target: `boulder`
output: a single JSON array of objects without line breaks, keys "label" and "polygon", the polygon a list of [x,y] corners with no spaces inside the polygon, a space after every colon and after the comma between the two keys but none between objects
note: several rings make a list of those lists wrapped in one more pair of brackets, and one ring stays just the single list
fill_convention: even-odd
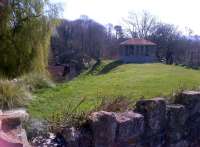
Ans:
[{"label": "boulder", "polygon": [[165,117],[166,109],[166,103],[164,99],[162,98],[155,98],[153,99],[145,100],[141,100],[136,103],[136,107],[135,111],[143,115],[144,116],[145,124],[145,131],[150,133],[150,135],[157,133],[158,133],[163,130],[164,127],[166,122],[166,115]]},{"label": "boulder", "polygon": [[117,146],[125,146],[127,147],[132,146],[138,144],[140,137],[144,132],[144,117],[140,114],[132,112],[134,111],[129,111],[127,112],[121,113],[117,113],[116,115],[117,127],[116,140]]},{"label": "boulder", "polygon": [[116,121],[115,114],[111,112],[99,111],[101,112],[95,112],[91,114],[90,119],[90,124],[92,129],[93,135],[93,141],[94,147],[112,147],[114,143],[116,135],[117,122]]},{"label": "boulder", "polygon": [[184,105],[187,110],[188,110],[189,114],[189,115],[193,115],[197,113],[200,113],[200,91],[186,91],[182,92],[180,96],[175,99],[175,103]]},{"label": "boulder", "polygon": [[66,146],[73,147],[79,147],[79,140],[80,134],[78,130],[75,129],[77,128],[72,127],[70,128],[65,128],[62,133],[63,138],[64,137],[66,144],[65,142]]},{"label": "boulder", "polygon": [[135,111],[143,115],[144,117],[144,131],[142,144],[145,146],[152,147],[159,147],[164,145],[165,143],[165,136],[166,118],[166,101],[162,98],[153,98],[155,99],[141,100],[136,103],[136,107]]},{"label": "boulder", "polygon": [[[174,144],[171,144],[167,147],[190,147],[189,143],[187,141],[183,140],[179,142]],[[198,146],[197,145],[197,147],[198,147]]]},{"label": "boulder", "polygon": [[92,147],[93,138],[92,133],[92,131],[88,123],[85,123],[82,127],[81,129],[80,127],[80,134],[79,145],[82,147]]},{"label": "boulder", "polygon": [[200,106],[200,92],[198,91],[184,91],[180,96],[175,99],[175,103],[178,103],[184,105],[186,109],[188,116],[188,118],[186,122],[186,126],[188,134],[188,136],[187,136],[191,142],[195,142],[193,141],[200,139]]},{"label": "boulder", "polygon": [[30,146],[27,139],[25,130],[23,128],[22,130],[22,125],[21,125],[23,120],[25,120],[28,116],[28,115],[25,110],[11,110],[13,111],[9,111],[1,112],[0,117],[0,146],[13,147],[28,147]]},{"label": "boulder", "polygon": [[42,120],[30,118],[30,119],[23,124],[25,126],[27,134],[28,139],[31,140],[32,140],[38,137],[39,136],[48,137],[49,134],[48,133],[49,129],[48,131],[49,127],[48,129],[48,122],[44,120]]},{"label": "boulder", "polygon": [[187,112],[184,106],[183,105],[175,104],[170,104],[172,105],[167,105],[167,127],[166,132],[167,130],[167,136],[168,144],[173,143],[179,142],[179,141],[183,139],[183,138],[186,134],[186,129],[185,125],[187,118],[188,117]]}]

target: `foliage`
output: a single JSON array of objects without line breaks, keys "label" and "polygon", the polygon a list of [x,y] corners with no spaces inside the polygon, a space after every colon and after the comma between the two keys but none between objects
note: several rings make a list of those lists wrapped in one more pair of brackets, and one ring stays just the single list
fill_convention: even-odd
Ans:
[{"label": "foliage", "polygon": [[25,106],[30,99],[31,97],[31,95],[25,88],[13,81],[5,80],[0,80],[0,109],[4,109],[2,110],[16,108],[18,107]]},{"label": "foliage", "polygon": [[26,85],[24,86],[28,87],[29,90],[33,91],[38,90],[44,88],[53,88],[55,85],[54,84],[47,75],[43,74],[34,73],[30,73],[28,74],[27,74],[21,77],[19,81],[22,83],[20,84]]},{"label": "foliage", "polygon": [[86,99],[84,98],[80,100],[80,102],[75,105],[71,105],[69,104],[63,109],[61,111],[55,112],[48,118],[47,119],[49,123],[50,129],[51,131],[56,132],[63,128],[78,127],[85,124],[88,120],[88,116],[93,112],[101,111],[116,112],[122,112],[128,110],[132,105],[132,109],[134,104],[134,103],[128,99],[124,97],[118,97],[111,99],[107,99],[106,97],[105,97],[98,98],[101,100],[97,106],[92,109],[88,111],[84,111],[80,112],[78,108],[86,102]]},{"label": "foliage", "polygon": [[[98,23],[91,19],[86,16],[80,16],[82,17],[73,21],[66,20],[62,20],[60,25],[56,28],[56,30],[52,36],[51,41],[52,39],[51,44],[52,52],[54,56],[56,59],[56,64],[68,64],[72,62],[75,63],[78,69],[84,69],[85,65],[85,64],[89,64],[91,60],[99,60],[99,58],[103,56],[103,52],[108,45],[108,41],[110,43],[112,39],[112,36],[111,31],[109,35],[106,29],[103,25]],[[116,41],[112,44],[116,45]]]},{"label": "foliage", "polygon": [[176,58],[178,58],[178,56],[182,56],[182,57],[184,56],[184,52],[182,50],[180,53],[178,45],[181,44],[183,44],[184,43],[179,41],[183,38],[181,35],[181,34],[175,26],[170,24],[159,23],[154,27],[154,31],[152,34],[149,38],[150,39],[157,44],[158,52],[157,51],[157,56],[161,59],[166,59],[166,62],[170,64],[171,64],[175,61],[172,60],[174,60],[172,56],[177,56]]},{"label": "foliage", "polygon": [[91,110],[95,108],[101,101],[100,97],[104,97],[108,99],[118,97],[120,96],[130,98],[130,100],[137,100],[142,97],[146,98],[150,98],[158,96],[167,96],[181,87],[189,89],[200,85],[200,71],[198,70],[189,69],[184,67],[172,65],[172,66],[161,64],[125,64],[114,68],[105,74],[97,74],[80,76],[73,80],[67,83],[57,85],[55,88],[41,90],[35,94],[35,98],[29,106],[29,112],[34,116],[44,118],[42,117],[47,117],[54,112],[58,112],[60,108],[65,107],[69,102],[71,106],[76,106],[83,97],[85,98],[85,101],[78,109],[79,112]]},{"label": "foliage", "polygon": [[99,74],[102,70],[103,69],[104,69],[107,64],[111,62],[110,60],[102,60],[104,61],[101,60],[97,60],[95,64],[87,71],[87,74],[95,75]]},{"label": "foliage", "polygon": [[100,104],[96,106],[96,108],[91,111],[100,111],[104,110],[102,111],[115,112],[123,112],[128,110],[134,107],[134,101],[132,101],[128,98],[123,96],[119,96],[115,98],[106,98],[108,97],[101,98],[101,100]]},{"label": "foliage", "polygon": [[84,97],[83,99],[82,99],[75,105],[70,105],[70,103],[68,103],[65,107],[58,111],[53,113],[52,114],[51,116],[46,118],[49,125],[49,128],[51,132],[53,132],[57,133],[58,131],[59,130],[63,128],[78,127],[80,126],[87,121],[87,117],[89,113],[85,112],[78,112],[78,109],[82,103],[83,104],[85,101]]},{"label": "foliage", "polygon": [[1,54],[0,63],[0,73],[2,73],[8,77],[15,77],[24,73],[34,70],[41,73],[44,73],[47,62],[48,50],[50,37],[52,29],[55,23],[56,22],[54,18],[57,17],[57,8],[48,2],[48,0],[13,0],[1,10],[3,14],[0,19],[0,56]]}]

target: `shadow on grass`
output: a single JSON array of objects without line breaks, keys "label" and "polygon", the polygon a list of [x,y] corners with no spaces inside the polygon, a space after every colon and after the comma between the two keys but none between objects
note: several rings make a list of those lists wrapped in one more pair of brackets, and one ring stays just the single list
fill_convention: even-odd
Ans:
[{"label": "shadow on grass", "polygon": [[100,60],[98,60],[87,73],[87,75],[90,74],[94,75],[98,75],[105,74],[109,72],[115,68],[123,64],[123,62],[119,60],[114,61],[106,64]]},{"label": "shadow on grass", "polygon": [[119,60],[115,60],[117,61],[114,61],[104,66],[104,68],[98,73],[101,74],[105,74],[109,72],[115,68],[123,64],[123,62]]},{"label": "shadow on grass", "polygon": [[87,73],[88,74],[95,74],[93,73],[97,72],[98,67],[102,64],[101,60],[97,60],[97,61]]}]

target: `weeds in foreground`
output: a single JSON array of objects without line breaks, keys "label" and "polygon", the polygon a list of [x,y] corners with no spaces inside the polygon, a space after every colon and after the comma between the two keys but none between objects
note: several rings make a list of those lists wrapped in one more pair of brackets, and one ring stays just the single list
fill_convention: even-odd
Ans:
[{"label": "weeds in foreground", "polygon": [[26,90],[26,88],[20,85],[13,81],[5,80],[0,80],[0,109],[4,110],[16,108],[24,106],[26,106],[26,105],[31,98],[31,94]]},{"label": "weeds in foreground", "polygon": [[51,88],[55,86],[54,84],[47,75],[34,73],[31,73],[27,74],[23,76],[19,79],[19,82],[25,86],[31,91],[33,91],[44,88]]},{"label": "weeds in foreground", "polygon": [[190,88],[186,88],[188,87],[184,85],[180,85],[179,88],[171,92],[171,94],[165,99],[170,103],[176,103],[176,101],[178,101],[182,98],[182,94],[184,91],[191,90],[197,91],[200,90],[200,87],[194,86]]},{"label": "weeds in foreground", "polygon": [[61,111],[55,113],[49,118],[47,120],[49,123],[49,128],[51,132],[57,132],[63,129],[64,128],[69,128],[73,126],[74,127],[78,128],[88,121],[88,116],[92,113],[97,111],[120,112],[125,111],[134,107],[134,101],[131,101],[127,98],[123,97],[119,97],[111,99],[107,99],[104,97],[103,96],[97,106],[91,110],[87,112],[79,112],[78,110],[81,105],[87,100],[84,98],[76,105],[72,107],[69,105],[64,109]]}]

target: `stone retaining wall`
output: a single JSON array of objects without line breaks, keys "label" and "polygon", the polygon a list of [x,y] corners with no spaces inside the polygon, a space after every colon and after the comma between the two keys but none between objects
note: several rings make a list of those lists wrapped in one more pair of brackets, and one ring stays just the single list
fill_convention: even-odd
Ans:
[{"label": "stone retaining wall", "polygon": [[25,110],[13,110],[11,111],[3,111],[5,112],[0,111],[0,147],[30,147],[29,142],[28,144],[26,133],[24,129],[22,127],[22,122],[29,117]]},{"label": "stone retaining wall", "polygon": [[183,92],[181,96],[175,100],[174,104],[167,104],[163,98],[158,98],[147,100],[141,100],[136,103],[136,107],[134,110],[122,113],[106,112],[105,111],[95,112],[90,116],[88,124],[82,127],[78,130],[72,129],[74,128],[64,130],[63,134],[65,141],[67,147],[199,147],[200,145],[199,140],[200,142],[200,92],[189,91]]}]

